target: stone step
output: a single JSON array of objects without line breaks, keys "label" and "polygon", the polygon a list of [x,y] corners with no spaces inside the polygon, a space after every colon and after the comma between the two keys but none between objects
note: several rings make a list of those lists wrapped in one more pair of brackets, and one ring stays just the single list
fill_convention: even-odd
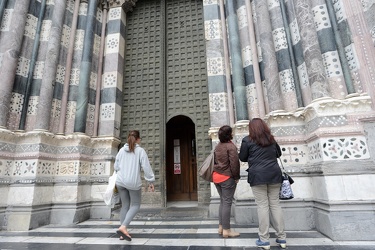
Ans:
[{"label": "stone step", "polygon": [[[232,224],[232,228],[241,233],[240,237],[224,239],[217,232],[218,224],[217,220],[207,218],[203,219],[199,218],[195,219],[183,220],[179,217],[181,213],[175,213],[179,216],[169,216],[165,219],[159,220],[153,216],[134,219],[129,227],[129,232],[133,238],[131,242],[120,240],[116,232],[119,225],[119,220],[90,220],[77,224],[66,226],[60,226],[50,225],[24,232],[0,232],[0,249],[18,249],[41,250],[54,249],[65,250],[98,250],[133,249],[142,250],[146,249],[201,250],[211,250],[218,249],[223,250],[256,249],[255,240],[258,238],[257,233],[258,230],[256,226],[246,225],[238,225]],[[375,249],[375,242],[335,242],[316,231],[313,230],[309,231],[287,231],[288,250],[308,250],[312,249],[327,250],[350,250],[359,249],[364,250]],[[274,230],[271,230],[271,249],[279,248],[275,242]]]}]

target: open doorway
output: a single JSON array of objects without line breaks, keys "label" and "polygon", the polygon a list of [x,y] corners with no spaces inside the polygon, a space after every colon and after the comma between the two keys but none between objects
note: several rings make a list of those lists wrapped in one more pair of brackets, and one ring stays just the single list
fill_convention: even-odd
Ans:
[{"label": "open doorway", "polygon": [[195,125],[191,119],[185,116],[180,115],[175,117],[174,117],[167,123],[166,130],[166,169],[167,201],[197,201],[197,169],[196,156],[195,133]]}]

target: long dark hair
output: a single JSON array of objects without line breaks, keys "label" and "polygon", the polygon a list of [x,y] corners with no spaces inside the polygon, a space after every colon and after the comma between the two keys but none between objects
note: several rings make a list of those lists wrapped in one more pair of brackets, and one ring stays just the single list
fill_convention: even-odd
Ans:
[{"label": "long dark hair", "polygon": [[271,133],[270,129],[268,126],[262,119],[258,118],[253,118],[249,123],[249,136],[252,141],[253,141],[258,145],[262,147],[265,147],[270,145],[276,143],[274,137]]},{"label": "long dark hair", "polygon": [[129,132],[127,141],[129,148],[130,152],[134,152],[136,141],[136,140],[140,138],[140,134],[138,130],[133,130]]}]

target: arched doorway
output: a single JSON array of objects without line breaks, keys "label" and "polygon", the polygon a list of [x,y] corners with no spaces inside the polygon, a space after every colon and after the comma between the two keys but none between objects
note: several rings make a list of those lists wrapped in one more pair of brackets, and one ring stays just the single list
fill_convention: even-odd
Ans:
[{"label": "arched doorway", "polygon": [[167,195],[167,201],[197,201],[197,174],[195,134],[195,125],[191,119],[181,115],[171,118],[167,124],[166,128],[166,173]]}]

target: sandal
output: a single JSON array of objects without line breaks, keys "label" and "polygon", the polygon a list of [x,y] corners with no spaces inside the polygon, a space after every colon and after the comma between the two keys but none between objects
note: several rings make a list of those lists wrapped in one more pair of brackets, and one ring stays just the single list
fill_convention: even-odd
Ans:
[{"label": "sandal", "polygon": [[122,238],[128,241],[131,241],[131,239],[130,235],[127,235],[119,230],[116,231],[116,232],[118,235],[124,237]]}]

